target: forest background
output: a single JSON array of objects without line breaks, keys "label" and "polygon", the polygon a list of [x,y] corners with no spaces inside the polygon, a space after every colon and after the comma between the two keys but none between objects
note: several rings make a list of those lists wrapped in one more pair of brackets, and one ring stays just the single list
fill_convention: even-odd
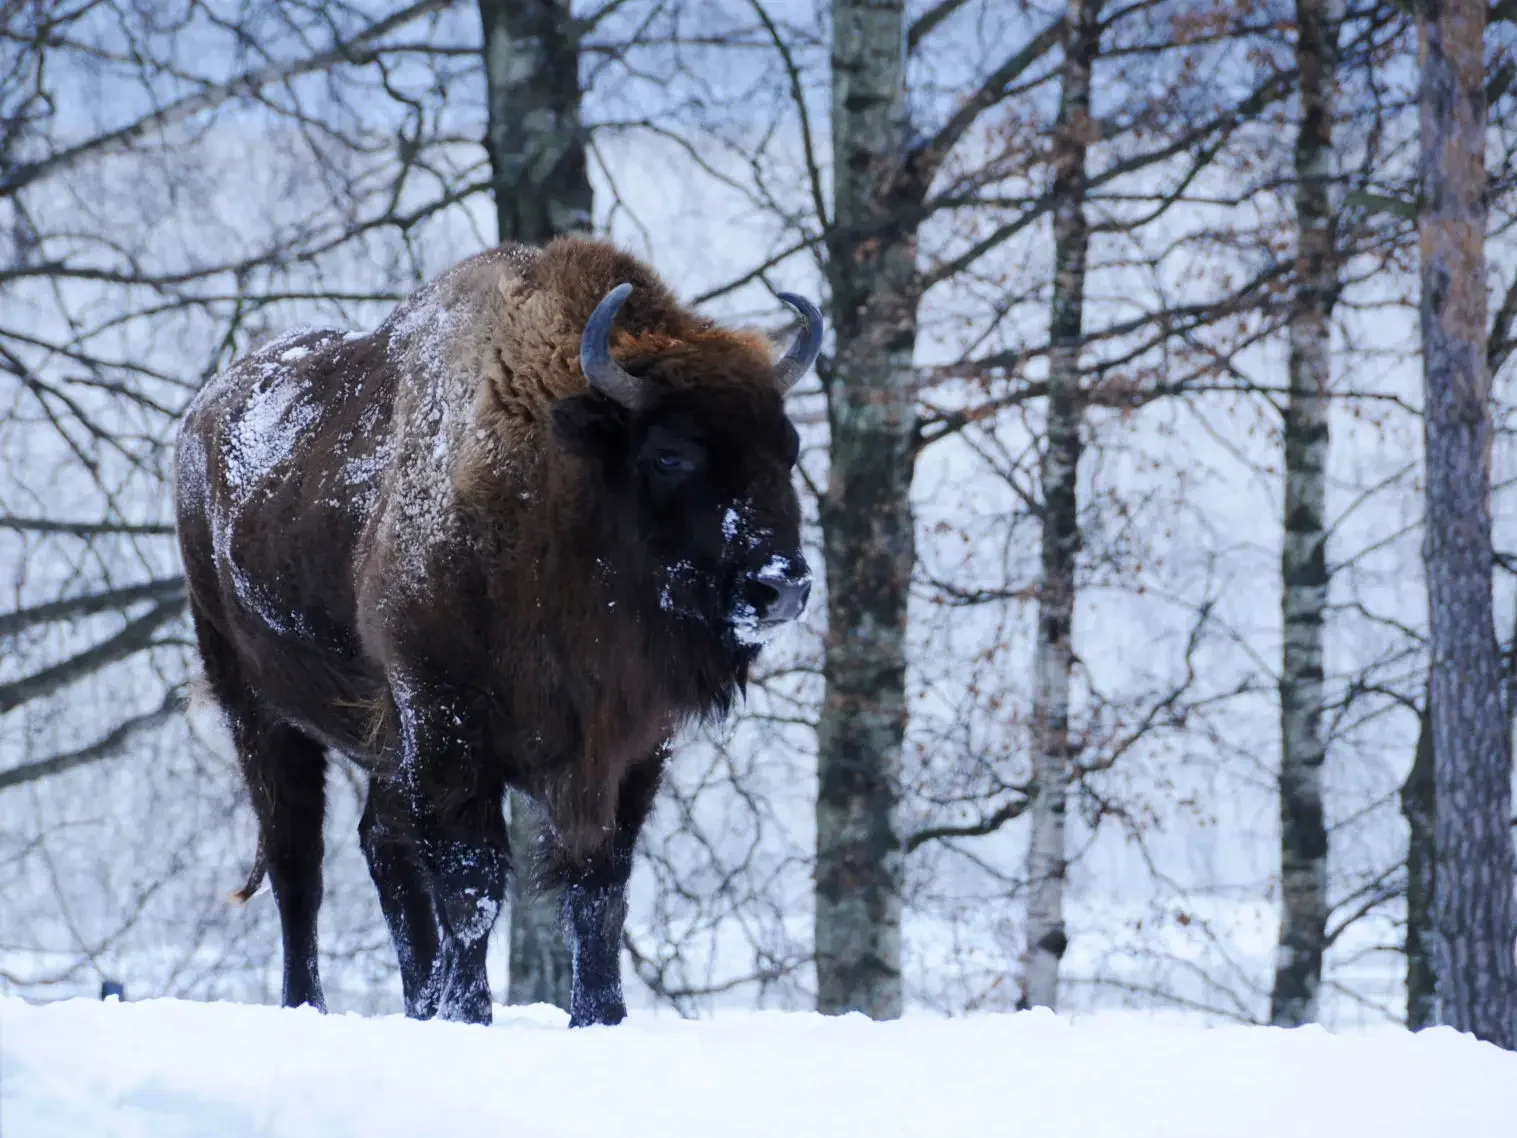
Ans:
[{"label": "forest background", "polygon": [[[1417,850],[1432,815],[1419,252],[1418,13],[1383,0],[1072,0],[1067,7],[995,0],[610,0],[590,5],[499,0],[0,0],[0,936],[0,991],[59,999],[123,980],[130,995],[277,1001],[279,932],[269,897],[230,907],[256,842],[236,764],[184,707],[195,665],[171,520],[175,416],[207,377],[256,344],[303,324],[372,328],[408,290],[500,237],[535,241],[588,226],[641,254],[703,311],[785,337],[784,288],[819,298],[831,329],[817,372],[792,395],[811,558],[827,568],[804,625],[771,647],[737,717],[684,740],[639,854],[624,960],[631,1002],[696,1015],[720,1005],[866,1011],[1145,1007],[1244,1022],[1427,1020]],[[1510,678],[1517,620],[1511,348],[1517,308],[1517,3],[1498,0],[1484,33],[1486,260],[1496,630]],[[339,762],[329,830],[322,968],[333,1008],[398,1011],[396,963],[355,838],[362,774]],[[492,976],[501,998],[561,1000],[567,973],[544,900],[520,897],[497,927]]]}]

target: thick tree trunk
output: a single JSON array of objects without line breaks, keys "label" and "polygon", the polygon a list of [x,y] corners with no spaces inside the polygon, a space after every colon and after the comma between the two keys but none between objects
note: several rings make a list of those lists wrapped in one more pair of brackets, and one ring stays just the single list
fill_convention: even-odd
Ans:
[{"label": "thick tree trunk", "polygon": [[508,835],[513,861],[509,907],[509,950],[507,1003],[514,1005],[548,1003],[569,1011],[572,993],[573,962],[563,934],[558,894],[534,888],[531,878],[532,853],[539,838],[539,823],[530,805],[513,792],[508,811]]},{"label": "thick tree trunk", "polygon": [[579,40],[569,0],[480,0],[488,103],[487,137],[500,239],[540,243],[567,232],[588,230],[592,223],[592,191],[588,176],[586,139],[580,118]]},{"label": "thick tree trunk", "polygon": [[1429,594],[1432,654],[1430,699],[1434,778],[1433,955],[1437,978],[1436,1020],[1510,1049],[1517,1043],[1517,965],[1514,961],[1514,854],[1510,829],[1512,756],[1492,602],[1491,450],[1484,243],[1486,220],[1484,153],[1486,125],[1483,55],[1486,0],[1420,0],[1418,7],[1420,82],[1420,174],[1421,319],[1425,386],[1426,512],[1424,553]]},{"label": "thick tree trunk", "polygon": [[1327,839],[1322,796],[1324,672],[1323,667],[1323,622],[1327,596],[1325,501],[1329,432],[1331,314],[1337,291],[1335,232],[1329,198],[1333,164],[1331,126],[1341,0],[1297,0],[1297,47],[1302,119],[1296,147],[1297,256],[1294,309],[1289,330],[1289,395],[1284,426],[1285,471],[1282,560],[1283,655],[1280,685],[1282,744],[1280,783],[1282,911],[1270,1019],[1277,1027],[1316,1022],[1327,916]]},{"label": "thick tree trunk", "polygon": [[1433,905],[1434,841],[1434,768],[1431,721],[1425,708],[1420,717],[1420,727],[1413,767],[1400,792],[1401,810],[1409,826],[1407,869],[1407,919],[1405,939],[1407,1003],[1407,1025],[1413,1032],[1436,1024],[1436,972],[1432,955],[1434,909]]},{"label": "thick tree trunk", "polygon": [[824,702],[818,726],[818,773],[815,926],[819,1010],[832,1015],[857,1010],[879,1020],[901,1015],[901,888],[904,856],[897,823],[905,716],[905,640],[908,594],[915,556],[910,494],[915,426],[913,355],[916,331],[916,236],[897,224],[900,203],[891,198],[904,146],[904,0],[841,0],[833,6],[833,127],[835,199],[828,257],[837,350],[828,387],[831,472],[821,510],[828,588]]},{"label": "thick tree trunk", "polygon": [[1048,423],[1040,470],[1042,493],[1042,577],[1038,599],[1032,720],[1033,788],[1029,804],[1028,904],[1022,1005],[1056,1007],[1060,962],[1068,941],[1063,911],[1067,864],[1065,822],[1070,756],[1069,722],[1076,564],[1080,545],[1078,483],[1082,420],[1079,361],[1089,230],[1086,214],[1087,152],[1095,130],[1090,114],[1092,66],[1099,50],[1099,0],[1072,0],[1066,23],[1060,105],[1052,146],[1053,181],[1054,273],[1050,323]]},{"label": "thick tree trunk", "polygon": [[[486,144],[491,162],[499,239],[541,243],[566,232],[591,228],[592,192],[588,177],[585,133],[580,122],[579,34],[567,0],[480,0],[488,107]],[[561,930],[558,898],[524,888],[528,872],[518,872],[512,876],[508,1002],[514,1004],[546,1002],[569,1009],[573,965]],[[513,798],[510,811],[510,841],[518,866],[525,870],[536,842],[537,820],[529,805]]]}]

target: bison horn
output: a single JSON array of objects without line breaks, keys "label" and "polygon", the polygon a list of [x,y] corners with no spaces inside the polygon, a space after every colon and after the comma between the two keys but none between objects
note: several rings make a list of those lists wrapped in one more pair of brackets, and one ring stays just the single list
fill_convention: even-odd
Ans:
[{"label": "bison horn", "polygon": [[783,292],[778,294],[779,298],[797,311],[802,317],[803,327],[790,348],[774,368],[774,381],[782,396],[786,394],[813,365],[820,351],[823,333],[823,318],[818,309],[809,301],[796,294]]},{"label": "bison horn", "polygon": [[636,412],[646,409],[650,401],[651,392],[647,382],[624,370],[611,356],[609,348],[609,334],[617,312],[633,289],[632,284],[622,283],[606,294],[592,313],[583,330],[580,347],[580,360],[582,371],[591,387],[631,411]]}]

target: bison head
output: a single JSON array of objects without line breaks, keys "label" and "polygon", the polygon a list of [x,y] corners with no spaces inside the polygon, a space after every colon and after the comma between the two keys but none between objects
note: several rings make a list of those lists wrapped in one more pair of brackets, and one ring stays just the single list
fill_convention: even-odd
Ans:
[{"label": "bison head", "polygon": [[678,338],[653,334],[632,338],[619,364],[609,351],[610,326],[633,287],[624,283],[606,295],[585,324],[579,358],[591,391],[560,400],[553,412],[558,441],[591,462],[603,484],[599,495],[617,552],[639,563],[625,566],[665,614],[705,625],[733,656],[746,663],[771,631],[802,614],[810,593],[811,575],[801,550],[799,504],[791,479],[800,441],[782,406],[785,394],[816,360],[822,337],[822,316],[810,302],[792,294],[779,294],[802,315],[803,329],[777,365],[749,338],[714,329]]}]

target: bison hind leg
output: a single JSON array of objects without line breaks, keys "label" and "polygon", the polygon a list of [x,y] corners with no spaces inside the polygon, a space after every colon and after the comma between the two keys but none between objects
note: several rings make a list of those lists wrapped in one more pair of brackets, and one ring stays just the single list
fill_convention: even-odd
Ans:
[{"label": "bison hind leg", "polygon": [[326,761],[324,747],[289,725],[234,721],[234,733],[260,829],[259,853],[272,886],[280,918],[284,956],[282,1003],[289,1008],[307,1004],[324,1011],[326,1006],[318,972],[317,919],[323,893],[322,872]]},{"label": "bison hind leg", "polygon": [[281,921],[284,967],[282,1001],[286,1007],[308,1004],[325,1011],[317,961],[317,914],[321,903],[326,754],[322,745],[268,711],[244,676],[238,655],[197,599],[190,606],[204,670],[204,681],[192,691],[203,718],[219,719],[229,731],[259,826],[258,854],[245,891],[255,887],[260,867],[267,869]]}]

